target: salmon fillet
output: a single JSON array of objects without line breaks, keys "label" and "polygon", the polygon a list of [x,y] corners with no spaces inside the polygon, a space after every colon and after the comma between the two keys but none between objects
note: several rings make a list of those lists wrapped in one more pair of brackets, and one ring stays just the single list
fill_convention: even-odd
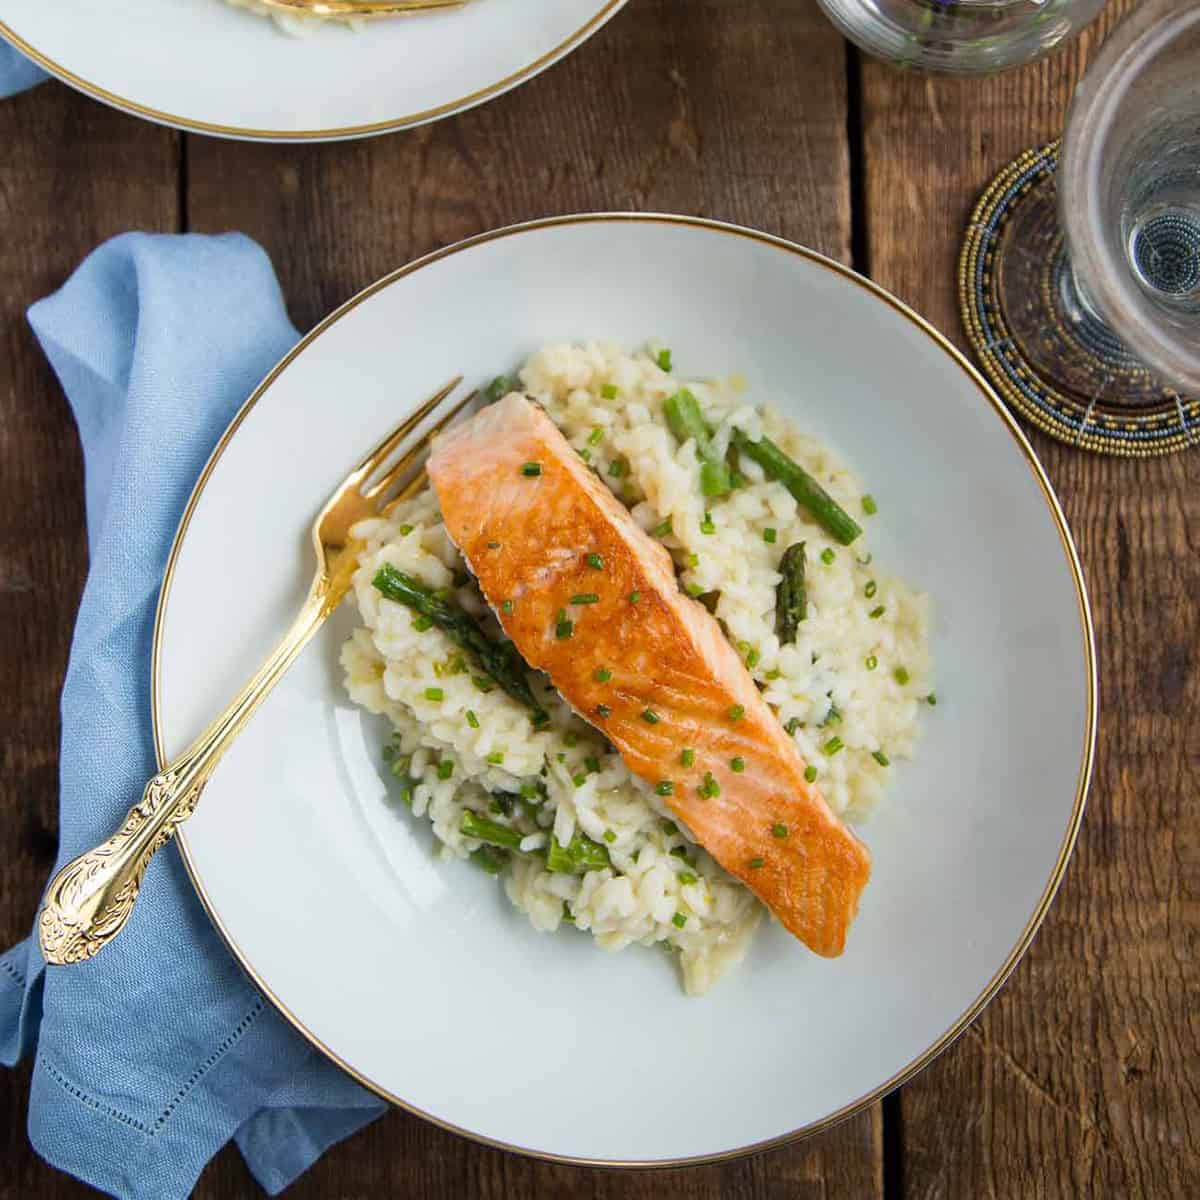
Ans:
[{"label": "salmon fillet", "polygon": [[[715,620],[704,607],[680,592],[669,553],[642,530],[608,488],[589,469],[540,407],[514,393],[444,435],[435,444],[427,467],[450,536],[463,554],[505,630],[527,662],[546,672],[567,701],[615,746],[632,772],[670,794],[663,798],[722,867],[745,883],[796,937],[821,956],[839,955],[870,872],[870,853],[804,778],[804,762]],[[683,763],[684,748],[695,751],[690,766]],[[729,764],[738,756],[745,770],[736,773]],[[593,603],[571,603],[580,596],[597,598]]]}]

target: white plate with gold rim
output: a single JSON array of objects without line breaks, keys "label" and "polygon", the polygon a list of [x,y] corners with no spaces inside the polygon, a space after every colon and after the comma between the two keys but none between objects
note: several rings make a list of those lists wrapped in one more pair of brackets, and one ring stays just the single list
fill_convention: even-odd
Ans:
[{"label": "white plate with gold rim", "polygon": [[183,129],[258,140],[333,140],[394,131],[472,107],[527,80],[578,46],[621,8],[626,0],[473,0],[464,8],[370,23],[356,33],[343,25],[311,22],[303,36],[284,34],[271,20],[216,0],[76,0],[66,5],[39,0],[0,0],[0,34],[65,82],[124,111]]},{"label": "white plate with gold rim", "polygon": [[[683,375],[743,374],[753,392],[841,450],[881,502],[874,545],[900,575],[933,594],[939,696],[918,759],[900,772],[893,795],[860,831],[874,853],[874,874],[842,958],[821,961],[773,924],[761,930],[746,962],[703,999],[686,998],[666,957],[638,947],[610,956],[573,931],[538,935],[491,880],[467,864],[435,861],[428,827],[388,804],[377,729],[343,694],[336,655],[353,615],[343,611],[302,657],[230,751],[178,841],[195,885],[234,953],[297,1029],[378,1093],[439,1123],[487,1142],[559,1159],[611,1163],[666,1163],[726,1156],[815,1130],[864,1106],[931,1060],[990,1000],[1029,943],[1062,877],[1079,824],[1092,761],[1096,700],[1092,635],[1082,574],[1060,509],[1028,443],[979,376],[940,335],[884,292],[819,255],[751,231],[679,217],[608,215],[548,220],[489,234],[429,256],[370,287],[312,332],[250,398],[204,471],[180,528],[163,590],[155,642],[154,707],[159,754],[178,752],[271,644],[302,597],[308,574],[304,537],[311,515],[366,445],[455,372],[483,381],[549,340],[603,337],[633,345],[662,338]],[[263,497],[260,464],[284,464]],[[336,980],[321,966],[336,955]]]}]

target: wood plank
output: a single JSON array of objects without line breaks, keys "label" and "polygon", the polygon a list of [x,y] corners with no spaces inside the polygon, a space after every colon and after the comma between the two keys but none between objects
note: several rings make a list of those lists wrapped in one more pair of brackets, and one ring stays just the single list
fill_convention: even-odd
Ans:
[{"label": "wood plank", "polygon": [[[175,230],[178,212],[177,136],[101,107],[52,82],[28,94],[0,103],[0,291],[0,567],[0,621],[6,651],[0,655],[0,729],[4,729],[0,807],[7,817],[0,866],[0,945],[7,946],[27,935],[56,852],[59,695],[86,564],[81,457],[71,412],[24,318],[28,305],[55,290],[96,244],[126,229]],[[0,1072],[0,1161],[6,1163],[0,1195],[56,1197],[91,1193],[41,1164],[25,1135],[29,1068]]]},{"label": "wood plank", "polygon": [[[637,0],[586,46],[543,76],[482,109],[433,126],[373,141],[327,146],[251,146],[188,138],[188,223],[197,230],[241,229],[264,243],[274,259],[296,323],[305,328],[374,278],[424,252],[498,225],[548,214],[604,209],[673,210],[752,224],[848,261],[851,242],[844,45],[809,0],[763,0],[754,7],[692,0],[685,16],[672,0]],[[517,1198],[536,1195],[707,1200],[777,1196],[879,1196],[882,1189],[882,1125],[879,1107],[809,1142],[741,1163],[665,1173],[616,1173],[551,1166],[475,1146],[397,1111],[331,1153],[294,1187],[295,1197],[391,1195]],[[246,1170],[226,1151],[202,1178],[198,1196],[240,1195]]]},{"label": "wood plank", "polygon": [[[1035,435],[1034,443],[1060,494],[1083,558],[1096,618],[1102,710],[1096,774],[1076,856],[1049,918],[1014,978],[964,1038],[900,1095],[903,1194],[921,1197],[1195,1195],[1200,1191],[1200,1123],[1196,1103],[1200,1035],[1191,1001],[1200,982],[1194,935],[1200,919],[1200,736],[1191,717],[1200,701],[1200,683],[1192,661],[1200,627],[1194,598],[1200,583],[1195,531],[1200,514],[1200,459],[1194,453],[1141,464],[1099,459]],[[963,344],[956,313],[955,265],[961,232],[978,193],[995,172],[1022,149],[1057,136],[1074,81],[1124,4],[1111,5],[1103,21],[1048,62],[985,81],[932,80],[864,63],[863,90],[867,242],[872,274]]]}]

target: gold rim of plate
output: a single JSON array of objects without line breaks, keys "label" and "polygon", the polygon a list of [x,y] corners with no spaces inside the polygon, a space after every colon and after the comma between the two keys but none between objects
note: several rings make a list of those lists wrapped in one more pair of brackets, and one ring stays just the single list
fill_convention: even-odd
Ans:
[{"label": "gold rim of plate", "polygon": [[242,406],[215,447],[190,496],[171,547],[160,594],[153,634],[151,696],[155,752],[160,769],[165,762],[160,709],[160,680],[162,635],[176,564],[194,512],[216,466],[241,425],[283,370],[323,333],[374,294],[433,263],[491,241],[555,227],[605,222],[688,226],[764,244],[810,262],[862,288],[901,315],[955,361],[996,414],[1020,450],[1054,521],[1075,585],[1084,652],[1087,693],[1084,739],[1072,811],[1051,876],[1019,938],[995,974],[962,1014],[926,1051],[872,1091],[821,1119],[784,1134],[735,1149],[677,1159],[645,1160],[588,1159],[521,1147],[473,1132],[417,1108],[350,1066],[310,1031],[267,985],[237,943],[207,894],[182,827],[176,839],[187,873],[205,909],[228,948],[255,984],[299,1033],[358,1082],[397,1107],[477,1143],[547,1161],[590,1167],[663,1169],[725,1161],[775,1148],[824,1130],[855,1115],[916,1075],[963,1033],[1004,984],[1027,949],[1044,918],[1062,880],[1078,834],[1092,772],[1097,720],[1098,691],[1093,624],[1086,586],[1076,547],[1056,495],[1025,434],[982,376],[966,357],[928,322],[881,287],[834,260],[776,236],[732,224],[702,218],[652,213],[612,212],[544,218],[477,235],[424,256],[376,281],[325,318],[273,368]]},{"label": "gold rim of plate", "polygon": [[606,0],[599,12],[562,42],[516,72],[486,87],[429,109],[366,124],[307,131],[270,130],[218,124],[180,116],[137,103],[81,77],[39,51],[19,35],[4,21],[0,19],[0,35],[44,70],[83,93],[125,112],[182,130],[243,139],[277,142],[321,141],[357,138],[397,131],[426,123],[475,106],[495,97],[528,80],[579,46],[622,8],[628,0]]}]

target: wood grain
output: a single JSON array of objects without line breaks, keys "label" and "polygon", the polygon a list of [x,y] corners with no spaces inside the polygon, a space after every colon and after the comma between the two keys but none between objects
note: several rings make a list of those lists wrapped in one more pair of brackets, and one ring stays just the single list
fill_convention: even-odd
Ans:
[{"label": "wood grain", "polygon": [[[1200,626],[1193,598],[1200,584],[1196,529],[1200,511],[1200,459],[1194,454],[1132,464],[1084,455],[1040,435],[1033,440],[1064,503],[1090,585],[1098,638],[1101,718],[1095,779],[1078,849],[1049,918],[1011,982],[962,1040],[901,1094],[898,1116],[905,1197],[1173,1196],[1200,1195],[1200,1029],[1191,1000],[1200,981],[1196,950],[1200,915],[1200,739],[1192,716],[1200,700],[1194,653]],[[1017,152],[1058,135],[1073,85],[1104,32],[1128,5],[1114,4],[1084,37],[1047,62],[986,81],[932,80],[864,64],[862,93],[866,237],[871,274],[959,340],[954,269],[961,232],[979,190]]]},{"label": "wood grain", "polygon": [[[26,936],[57,848],[58,699],[86,563],[80,450],[70,411],[24,317],[27,306],[58,288],[82,258],[104,239],[129,229],[175,231],[178,219],[178,142],[175,135],[86,101],[57,84],[49,84],[0,105],[0,409],[0,726],[3,731],[0,808],[5,815],[0,871],[0,944],[6,947]],[[40,1164],[24,1136],[28,1065],[0,1075],[0,1195],[57,1197],[80,1194],[83,1189]]]}]

